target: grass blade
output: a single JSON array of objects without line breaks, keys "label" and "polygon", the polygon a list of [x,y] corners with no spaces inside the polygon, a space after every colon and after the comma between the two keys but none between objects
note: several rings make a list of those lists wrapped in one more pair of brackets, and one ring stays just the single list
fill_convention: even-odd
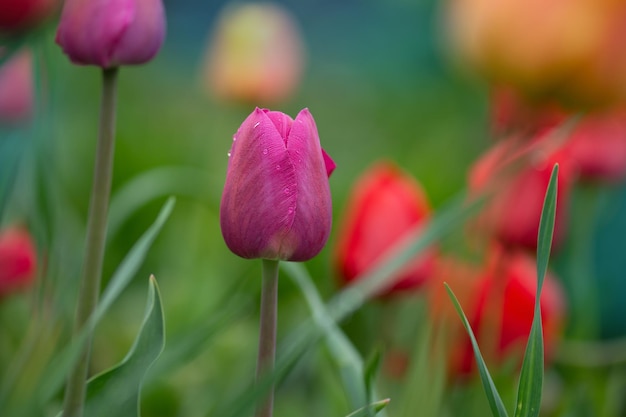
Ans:
[{"label": "grass blade", "polygon": [[345,417],[367,417],[378,414],[382,410],[389,404],[390,400],[389,399],[385,399],[370,404],[355,411],[347,416]]},{"label": "grass blade", "polygon": [[537,285],[533,320],[523,362],[518,389],[515,413],[515,417],[535,417],[539,414],[542,392],[544,365],[544,352],[540,300],[541,291],[548,264],[556,214],[556,201],[558,185],[558,163],[553,169],[549,184],[546,193],[539,226],[537,250]]},{"label": "grass blade", "polygon": [[448,285],[444,283],[446,290],[456,309],[470,338],[483,386],[493,415],[497,417],[507,417],[507,413],[501,398],[496,388],[487,368],[481,353],[477,342],[468,320],[463,311],[455,295]]}]

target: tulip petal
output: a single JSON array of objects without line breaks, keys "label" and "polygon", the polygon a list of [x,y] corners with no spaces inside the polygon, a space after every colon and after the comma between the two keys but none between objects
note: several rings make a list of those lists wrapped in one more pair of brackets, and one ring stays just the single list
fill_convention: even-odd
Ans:
[{"label": "tulip petal", "polygon": [[287,259],[291,255],[289,245],[283,245],[283,241],[291,226],[295,215],[297,194],[295,169],[289,158],[284,140],[266,111],[257,108],[244,122],[235,136],[231,152],[220,213],[222,231],[227,245],[234,253],[245,258]]},{"label": "tulip petal", "polygon": [[315,122],[308,109],[303,109],[297,116],[290,131],[287,142],[289,156],[295,168],[298,189],[297,200],[297,209],[292,227],[289,235],[291,239],[297,240],[296,248],[290,260],[297,261],[307,260],[316,255],[324,246],[330,233],[332,213],[332,205],[328,180],[327,168],[324,159]]},{"label": "tulip petal", "polygon": [[329,178],[336,168],[336,164],[332,158],[328,155],[326,151],[322,148],[322,153],[326,170],[328,178]]}]

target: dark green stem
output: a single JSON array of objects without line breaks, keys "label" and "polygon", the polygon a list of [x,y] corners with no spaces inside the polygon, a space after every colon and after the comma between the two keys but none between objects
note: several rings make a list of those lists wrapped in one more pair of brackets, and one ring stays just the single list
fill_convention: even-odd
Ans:
[{"label": "dark green stem", "polygon": [[[278,270],[279,262],[276,260],[270,260],[262,259],[262,285],[259,340],[259,344],[257,364],[257,383],[273,371],[275,359],[276,341],[277,303],[278,275]],[[273,407],[274,387],[271,386],[267,395],[257,406],[256,417],[271,417],[273,413]]]},{"label": "dark green stem", "polygon": [[[103,69],[103,90],[101,102],[100,125],[89,212],[83,266],[75,320],[74,333],[75,337],[82,332],[85,324],[96,307],[99,295],[106,234],[106,224],[112,175],[114,148],[117,68]],[[68,379],[65,393],[63,417],[82,417],[84,405],[86,386],[93,334],[93,329],[86,329],[88,334],[81,354]]]}]

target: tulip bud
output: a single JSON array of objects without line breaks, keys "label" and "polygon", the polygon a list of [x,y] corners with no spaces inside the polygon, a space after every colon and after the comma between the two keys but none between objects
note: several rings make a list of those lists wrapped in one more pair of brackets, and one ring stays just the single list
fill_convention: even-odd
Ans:
[{"label": "tulip bud", "polygon": [[626,111],[619,109],[600,114],[590,114],[583,117],[575,127],[564,146],[563,151],[565,155],[573,159],[577,166],[582,179],[612,182],[622,181],[626,176]]},{"label": "tulip bud", "polygon": [[0,3],[0,32],[15,32],[22,31],[35,26],[43,20],[50,16],[55,10],[59,2],[58,0],[3,0]]},{"label": "tulip bud", "polygon": [[220,214],[221,229],[226,243],[232,252],[244,258],[258,258],[294,261],[305,261],[317,255],[325,244],[330,233],[332,214],[331,198],[328,176],[334,164],[321,148],[316,124],[308,109],[302,110],[294,120],[284,113],[256,108],[245,120],[234,136],[229,158],[225,185],[221,201]]},{"label": "tulip bud", "polygon": [[[553,249],[557,249],[563,241],[566,232],[569,197],[576,173],[571,159],[560,150],[554,151],[548,156],[536,162],[530,158],[521,159],[527,150],[518,150],[513,140],[500,142],[486,153],[472,166],[469,176],[470,190],[475,193],[483,190],[493,184],[495,192],[490,197],[476,223],[472,225],[472,232],[488,234],[490,239],[491,235],[506,245],[536,249],[539,226],[545,195],[555,162],[560,164],[558,180],[556,215],[553,244]],[[516,170],[516,163],[522,165]],[[546,139],[538,139],[539,143]]]},{"label": "tulip bud", "polygon": [[36,266],[36,253],[34,245],[29,234],[24,230],[18,227],[11,227],[0,232],[0,298],[10,294],[31,284],[35,276]]},{"label": "tulip bud", "polygon": [[[425,224],[430,216],[430,208],[426,196],[418,182],[390,162],[377,164],[368,170],[357,182],[348,201],[348,206],[339,233],[339,240],[335,251],[336,261],[342,282],[347,284],[373,268],[395,244],[401,241],[407,231]],[[430,249],[417,257],[395,276],[391,277],[384,291],[385,295],[418,287],[431,275],[434,258],[434,250]]]},{"label": "tulip bud", "polygon": [[221,99],[238,102],[272,104],[284,100],[290,96],[298,84],[303,70],[304,48],[300,33],[292,16],[279,6],[268,3],[229,5],[219,17],[217,26],[210,43],[203,76],[207,90]]},{"label": "tulip bud", "polygon": [[0,67],[0,125],[13,125],[23,123],[31,119],[33,112],[33,100],[32,57],[30,51],[26,50],[16,54],[12,57]]},{"label": "tulip bud", "polygon": [[142,64],[152,59],[161,47],[165,33],[165,13],[161,0],[66,0],[62,13],[56,37],[56,41],[73,63],[81,65],[94,65],[107,68],[123,65]]}]

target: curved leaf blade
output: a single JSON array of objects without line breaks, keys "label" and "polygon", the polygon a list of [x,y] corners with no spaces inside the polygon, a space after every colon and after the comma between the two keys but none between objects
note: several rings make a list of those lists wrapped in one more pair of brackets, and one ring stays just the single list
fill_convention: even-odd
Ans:
[{"label": "curved leaf blade", "polygon": [[537,246],[537,285],[533,320],[526,348],[519,381],[515,413],[515,417],[538,417],[541,401],[543,381],[544,363],[544,350],[540,300],[541,291],[548,265],[553,234],[556,212],[559,165],[555,164],[545,196],[540,221]]},{"label": "curved leaf blade", "polygon": [[481,353],[476,339],[468,320],[461,307],[458,300],[453,292],[450,288],[447,283],[444,283],[446,290],[456,309],[470,338],[482,383],[493,415],[497,417],[507,417],[508,415],[501,398],[496,388],[492,378],[487,368]]}]

